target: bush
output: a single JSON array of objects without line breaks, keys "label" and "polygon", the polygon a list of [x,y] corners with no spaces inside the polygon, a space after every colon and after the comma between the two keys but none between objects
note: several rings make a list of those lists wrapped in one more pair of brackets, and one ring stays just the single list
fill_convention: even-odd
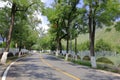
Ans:
[{"label": "bush", "polygon": [[112,64],[115,64],[110,60],[104,57],[98,59],[95,61],[100,62],[110,64],[114,65]]},{"label": "bush", "polygon": [[120,46],[118,46],[120,45],[116,46],[115,51],[118,53],[120,53]]},{"label": "bush", "polygon": [[52,51],[56,50],[57,46],[58,45],[54,42],[52,42],[50,48]]},{"label": "bush", "polygon": [[90,61],[90,57],[89,56],[85,56],[83,59],[83,60]]},{"label": "bush", "polygon": [[101,39],[97,41],[95,45],[95,51],[103,51],[103,50],[107,51],[111,51],[112,50],[110,44],[107,43],[102,40],[104,39]]}]

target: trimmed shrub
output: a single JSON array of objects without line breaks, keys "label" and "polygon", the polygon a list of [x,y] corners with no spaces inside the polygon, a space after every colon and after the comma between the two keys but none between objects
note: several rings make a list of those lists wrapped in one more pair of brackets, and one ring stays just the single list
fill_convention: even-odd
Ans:
[{"label": "trimmed shrub", "polygon": [[83,60],[90,61],[90,57],[89,56],[85,56],[83,59]]},{"label": "trimmed shrub", "polygon": [[111,65],[115,64],[110,60],[108,58],[102,57],[98,59],[95,61],[100,62],[109,64],[113,64]]}]

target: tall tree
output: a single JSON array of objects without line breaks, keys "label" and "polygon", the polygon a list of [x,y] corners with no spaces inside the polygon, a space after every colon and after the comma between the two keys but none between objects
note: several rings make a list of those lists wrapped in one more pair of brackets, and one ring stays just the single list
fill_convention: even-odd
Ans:
[{"label": "tall tree", "polygon": [[86,14],[88,18],[88,26],[89,32],[90,48],[91,60],[91,64],[93,68],[96,68],[96,62],[94,49],[95,37],[95,31],[96,27],[102,27],[103,25],[108,26],[113,25],[113,21],[114,23],[117,8],[115,7],[119,4],[116,3],[119,1],[115,0],[117,1],[111,0],[106,0],[108,1],[102,0],[91,0],[87,1],[89,0],[84,0],[84,3],[86,7],[87,12]]},{"label": "tall tree", "polygon": [[8,52],[9,50],[11,39],[12,32],[15,20],[15,16],[16,12],[26,12],[28,9],[29,8],[33,5],[36,4],[38,5],[36,5],[32,8],[30,9],[34,11],[33,12],[36,10],[41,9],[37,6],[41,3],[40,0],[34,0],[36,1],[32,0],[27,1],[29,0],[18,0],[20,1],[12,0],[2,0],[4,1],[8,1],[9,5],[10,3],[11,9],[11,15],[10,20],[11,18],[10,23],[10,25],[7,39],[6,44],[5,52],[4,52],[1,60],[2,64],[5,64],[7,57]]},{"label": "tall tree", "polygon": [[66,45],[67,54],[69,50],[69,42],[70,36],[70,32],[69,28],[70,30],[70,25],[71,23],[77,16],[78,11],[76,7],[79,2],[79,0],[57,0],[52,8],[49,8],[49,10],[50,12],[48,13],[53,15],[49,15],[48,18],[52,24],[52,26],[54,26],[56,30],[56,40],[58,44],[57,45],[57,52],[58,52],[60,51],[61,53],[61,39],[62,39],[66,37],[67,43],[67,47]]},{"label": "tall tree", "polygon": [[45,10],[45,14],[43,15],[47,15],[48,18],[51,24],[51,28],[50,33],[56,34],[55,35],[55,40],[58,44],[57,45],[57,52],[56,54],[57,56],[60,51],[61,53],[61,46],[62,48],[61,43],[62,35],[64,37],[65,34],[63,34],[62,29],[63,25],[62,27],[62,15],[61,17],[62,13],[62,9],[61,11],[62,7],[61,9],[59,2],[55,2],[57,3],[52,7],[54,8],[48,8]]}]

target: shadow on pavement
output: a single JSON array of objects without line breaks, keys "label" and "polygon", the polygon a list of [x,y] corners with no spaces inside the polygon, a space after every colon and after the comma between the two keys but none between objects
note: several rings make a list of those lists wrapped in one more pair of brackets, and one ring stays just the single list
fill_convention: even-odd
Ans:
[{"label": "shadow on pavement", "polygon": [[8,73],[7,77],[11,77],[9,78],[13,77],[11,78],[16,78],[16,80],[19,80],[21,77],[25,79],[23,80],[62,80],[59,78],[55,77],[56,75],[51,72],[47,71],[50,70],[54,70],[49,67],[43,66],[39,66],[38,64],[38,66],[35,64],[23,64],[21,65],[13,65]]},{"label": "shadow on pavement", "polygon": [[54,61],[63,61],[61,59],[51,56],[48,56],[46,57],[43,58],[49,60]]}]

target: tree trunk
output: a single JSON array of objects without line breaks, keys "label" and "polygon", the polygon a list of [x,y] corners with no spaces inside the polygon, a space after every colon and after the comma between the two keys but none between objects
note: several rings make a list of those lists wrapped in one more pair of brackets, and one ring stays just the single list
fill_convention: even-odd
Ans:
[{"label": "tree trunk", "polygon": [[5,50],[1,59],[1,63],[4,64],[5,64],[7,59],[7,55],[9,50],[11,40],[12,30],[14,25],[14,21],[16,10],[16,4],[14,3],[12,4],[11,13],[11,22],[8,35],[7,39],[6,44]]},{"label": "tree trunk", "polygon": [[69,39],[67,37],[67,43],[66,48],[66,52],[69,53]]},{"label": "tree trunk", "polygon": [[11,22],[8,35],[6,46],[5,51],[8,52],[9,50],[11,39],[12,32],[14,24],[15,13],[16,11],[15,12],[16,8],[16,4],[14,2],[12,6],[11,18]]},{"label": "tree trunk", "polygon": [[69,21],[68,23],[68,27],[66,28],[67,36],[67,40],[66,51],[66,55],[65,60],[68,60],[69,50],[69,34],[70,36],[69,31]]},{"label": "tree trunk", "polygon": [[22,46],[22,42],[20,40],[19,45],[19,50],[18,57],[21,57],[21,53],[23,52],[21,52]]},{"label": "tree trunk", "polygon": [[60,51],[59,46],[59,38],[57,36],[57,47],[56,56],[58,56]]},{"label": "tree trunk", "polygon": [[75,39],[75,53],[77,56],[77,36]]},{"label": "tree trunk", "polygon": [[60,53],[62,53],[62,45],[61,40],[59,41]]},{"label": "tree trunk", "polygon": [[21,50],[22,46],[21,48],[21,42],[20,40],[19,50],[18,57],[21,57],[21,52],[22,54]]},{"label": "tree trunk", "polygon": [[77,37],[75,37],[75,60],[77,60]]},{"label": "tree trunk", "polygon": [[94,46],[95,32],[95,28],[96,24],[95,26],[95,20],[92,14],[92,8],[90,4],[90,8],[89,19],[89,37],[90,43],[90,47],[91,61],[91,66],[94,68],[98,67],[96,66],[96,62],[94,50]]}]

